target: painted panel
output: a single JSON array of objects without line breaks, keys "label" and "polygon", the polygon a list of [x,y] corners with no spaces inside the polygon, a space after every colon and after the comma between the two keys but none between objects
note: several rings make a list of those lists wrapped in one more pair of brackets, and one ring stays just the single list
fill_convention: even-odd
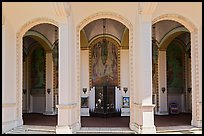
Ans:
[{"label": "painted panel", "polygon": [[100,41],[94,45],[93,46],[91,51],[92,51],[91,55],[92,67],[92,80],[93,86],[117,86],[118,84],[118,57],[117,55],[118,51],[117,46],[116,46],[112,43],[108,41],[104,42],[102,41]]},{"label": "painted panel", "polygon": [[43,48],[38,48],[34,50],[31,57],[31,89],[32,87],[31,91],[31,94],[40,94],[44,93],[45,83],[45,52]]},{"label": "painted panel", "polygon": [[184,80],[183,73],[184,70],[182,58],[183,58],[182,51],[182,49],[176,44],[172,43],[168,46],[167,51],[167,80],[168,92],[175,92],[179,93],[183,92],[184,85],[183,80]]}]

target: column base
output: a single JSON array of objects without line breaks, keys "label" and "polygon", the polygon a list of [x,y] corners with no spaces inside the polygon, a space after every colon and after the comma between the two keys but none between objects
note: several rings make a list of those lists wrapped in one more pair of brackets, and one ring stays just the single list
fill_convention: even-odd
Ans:
[{"label": "column base", "polygon": [[78,131],[80,130],[81,126],[81,124],[80,123],[76,123],[70,126],[66,125],[64,126],[60,125],[56,126],[56,134],[74,134]]},{"label": "column base", "polygon": [[148,127],[141,127],[141,131],[140,129],[141,133],[142,134],[156,134],[156,127],[154,126],[150,126]]},{"label": "column base", "polygon": [[2,134],[6,133],[6,132],[19,126],[22,126],[23,124],[23,120],[21,119],[19,119],[17,120],[5,122],[2,122]]},{"label": "column base", "polygon": [[72,129],[68,126],[56,126],[56,134],[72,134]]},{"label": "column base", "polygon": [[153,126],[145,126],[139,125],[136,123],[130,123],[130,129],[134,131],[136,132],[134,133],[141,134],[156,134],[156,128],[153,124]]},{"label": "column base", "polygon": [[191,120],[191,125],[197,127],[202,127],[202,120]]}]

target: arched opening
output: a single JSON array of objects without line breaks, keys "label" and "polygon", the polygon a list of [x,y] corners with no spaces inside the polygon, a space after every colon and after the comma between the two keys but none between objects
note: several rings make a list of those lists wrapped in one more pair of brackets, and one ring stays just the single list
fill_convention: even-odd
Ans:
[{"label": "arched opening", "polygon": [[80,44],[81,52],[80,50],[81,58],[81,86],[80,90],[81,94],[81,121],[82,127],[129,127],[130,105],[130,95],[128,79],[129,72],[129,29],[123,24],[116,20],[104,17],[93,21],[84,26],[80,31]]},{"label": "arched opening", "polygon": [[57,111],[56,106],[58,103],[58,28],[54,25],[47,23],[41,23],[34,26],[27,31],[23,36],[23,57],[22,70],[23,68],[22,75],[22,110],[23,124],[26,125],[54,126],[58,125],[57,124]]},{"label": "arched opening", "polygon": [[155,23],[152,27],[153,34],[152,36],[153,40],[152,53],[153,59],[152,63],[153,69],[153,78],[152,82],[153,86],[153,103],[156,105],[154,110],[155,118],[155,125],[157,128],[162,127],[191,125],[192,113],[192,94],[191,90],[192,86],[191,80],[192,80],[191,68],[190,41],[191,41],[190,32],[187,28],[180,23],[175,21],[167,20],[163,20]]}]

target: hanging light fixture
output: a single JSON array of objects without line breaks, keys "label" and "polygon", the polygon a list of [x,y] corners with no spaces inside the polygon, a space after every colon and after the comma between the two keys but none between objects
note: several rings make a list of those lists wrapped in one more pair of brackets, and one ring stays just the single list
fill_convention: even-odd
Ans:
[{"label": "hanging light fixture", "polygon": [[104,17],[103,22],[103,36],[101,48],[101,56],[103,65],[105,65],[107,59],[108,53],[108,49],[107,48],[108,42],[107,42],[105,34],[106,34],[106,20]]},{"label": "hanging light fixture", "polygon": [[105,44],[106,40],[106,36],[105,38],[106,30],[106,19],[104,17],[103,22],[103,41]]}]

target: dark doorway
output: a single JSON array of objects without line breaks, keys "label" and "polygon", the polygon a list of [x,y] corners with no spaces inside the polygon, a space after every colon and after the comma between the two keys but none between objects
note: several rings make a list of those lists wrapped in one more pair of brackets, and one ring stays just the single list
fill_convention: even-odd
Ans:
[{"label": "dark doorway", "polygon": [[95,101],[96,99],[95,104],[95,109],[94,114],[95,116],[99,115],[97,116],[107,117],[112,116],[119,115],[121,114],[117,114],[117,113],[115,109],[115,87],[111,86],[104,86],[102,87],[96,87],[95,90],[96,88]]}]

